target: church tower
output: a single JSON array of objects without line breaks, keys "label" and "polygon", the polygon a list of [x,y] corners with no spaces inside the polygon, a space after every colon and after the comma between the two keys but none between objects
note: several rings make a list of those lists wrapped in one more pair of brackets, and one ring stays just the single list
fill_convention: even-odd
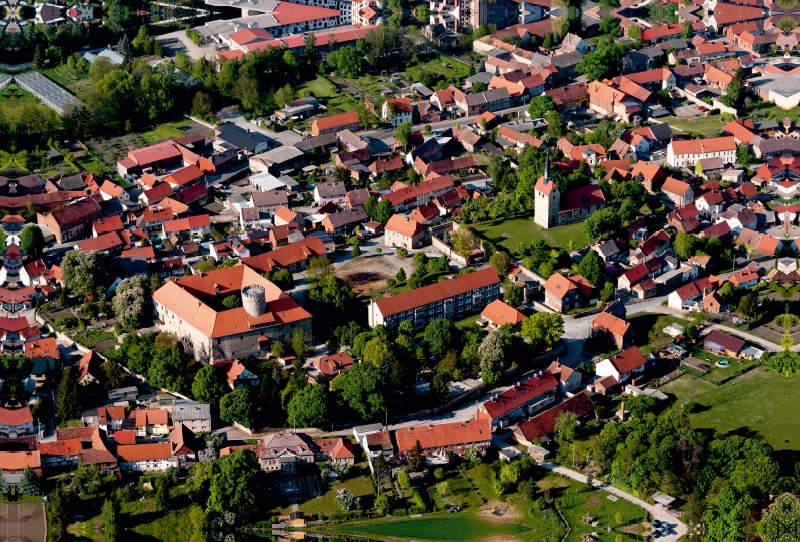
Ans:
[{"label": "church tower", "polygon": [[535,223],[545,229],[558,226],[559,222],[560,192],[550,176],[549,153],[547,153],[544,176],[539,179],[535,186],[535,200],[534,219]]}]

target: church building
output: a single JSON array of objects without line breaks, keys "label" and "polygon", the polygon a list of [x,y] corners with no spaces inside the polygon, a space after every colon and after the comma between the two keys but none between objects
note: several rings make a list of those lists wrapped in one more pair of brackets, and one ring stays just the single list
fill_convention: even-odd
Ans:
[{"label": "church building", "polygon": [[534,220],[536,224],[546,229],[570,224],[586,220],[591,214],[605,208],[605,198],[599,185],[592,185],[574,190],[568,191],[562,194],[550,176],[549,156],[546,163],[544,176],[539,178],[535,186],[535,201]]}]

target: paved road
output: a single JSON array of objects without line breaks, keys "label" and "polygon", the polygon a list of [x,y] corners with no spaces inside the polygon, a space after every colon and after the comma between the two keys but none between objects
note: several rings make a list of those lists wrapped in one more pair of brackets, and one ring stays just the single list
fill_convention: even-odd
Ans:
[{"label": "paved road", "polygon": [[231,122],[244,129],[259,132],[279,142],[283,145],[292,145],[302,140],[300,135],[290,130],[279,132],[275,132],[258,126],[246,120],[240,112],[235,108],[226,108],[217,113],[217,118],[221,121],[226,121]]},{"label": "paved road", "polygon": [[[593,486],[639,506],[645,509],[652,518],[665,522],[669,525],[669,536],[664,536],[659,539],[668,542],[672,542],[676,541],[681,537],[687,534],[688,530],[687,526],[683,523],[679,522],[675,517],[668,512],[657,506],[651,505],[632,495],[617,488],[598,480],[593,480]],[[580,473],[565,467],[549,462],[540,462],[541,467],[556,473],[561,474],[582,483],[586,483],[586,476]]]}]

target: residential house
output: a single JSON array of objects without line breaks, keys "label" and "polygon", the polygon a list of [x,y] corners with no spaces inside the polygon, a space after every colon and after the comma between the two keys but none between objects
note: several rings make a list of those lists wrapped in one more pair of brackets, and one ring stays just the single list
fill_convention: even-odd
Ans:
[{"label": "residential house", "polygon": [[340,182],[324,182],[316,185],[314,189],[314,200],[317,205],[321,207],[329,203],[339,204],[345,202],[346,192],[347,194],[344,183]]},{"label": "residential house", "polygon": [[586,279],[579,275],[565,276],[559,273],[555,273],[548,278],[543,287],[545,294],[544,304],[548,307],[558,312],[563,313],[582,307],[587,300],[593,295],[594,287]]},{"label": "residential house", "polygon": [[601,337],[607,339],[616,349],[622,349],[630,346],[633,340],[634,330],[630,323],[607,312],[602,312],[593,319],[591,325],[591,332],[593,338]]},{"label": "residential house", "polygon": [[478,407],[476,418],[480,420],[489,420],[492,427],[505,427],[515,421],[526,417],[554,403],[559,387],[559,383],[553,375],[539,371],[528,379],[514,385],[504,392],[495,394],[487,401]]},{"label": "residential house", "polygon": [[314,443],[318,448],[317,452],[317,461],[326,461],[332,464],[342,464],[352,466],[355,464],[355,457],[352,445],[349,441],[342,438],[324,438],[326,439],[315,440]]},{"label": "residential house", "polygon": [[682,181],[677,180],[672,177],[668,177],[661,186],[661,192],[665,195],[678,207],[684,207],[694,201],[694,192],[690,185]]},{"label": "residential house", "polygon": [[421,223],[406,216],[398,214],[393,214],[384,228],[385,234],[384,240],[386,246],[395,246],[404,248],[408,250],[419,248],[425,245],[429,242],[429,234],[427,229]]},{"label": "residential house", "polygon": [[634,346],[596,364],[596,374],[599,378],[612,377],[616,380],[616,383],[621,384],[643,372],[646,366],[647,361],[638,348]]},{"label": "residential house", "polygon": [[178,459],[172,453],[172,445],[168,442],[158,442],[154,443],[145,443],[129,445],[117,445],[116,451],[118,458],[120,470],[139,472],[151,472],[158,471],[165,472],[171,467],[178,468]]},{"label": "residential house", "polygon": [[353,359],[345,352],[337,352],[339,353],[327,354],[313,361],[313,365],[320,373],[317,379],[317,383],[326,383],[334,379],[340,374],[350,369],[355,363]]},{"label": "residential house", "polygon": [[479,325],[487,325],[489,329],[497,329],[504,325],[508,324],[515,330],[519,330],[525,317],[525,315],[515,308],[511,307],[502,300],[497,299],[486,306],[481,313],[481,317],[478,320]]},{"label": "residential house", "polygon": [[129,419],[134,419],[137,435],[143,437],[153,435],[167,435],[169,432],[169,412],[165,409],[141,409],[131,411],[129,415]]},{"label": "residential house", "polygon": [[326,231],[335,237],[340,237],[344,236],[355,227],[369,220],[362,207],[357,207],[352,209],[329,214],[323,219],[322,224]]},{"label": "residential house", "polygon": [[357,130],[360,122],[357,113],[353,112],[349,112],[330,116],[317,118],[311,125],[311,134],[316,137],[326,133],[333,133],[340,132],[344,130],[349,130],[353,131]]},{"label": "residential house", "polygon": [[15,438],[23,436],[36,434],[33,418],[31,412],[30,407],[26,405],[25,407],[15,409],[11,409],[0,407],[0,437]]},{"label": "residential house", "polygon": [[674,168],[683,167],[693,168],[697,161],[705,158],[720,157],[725,164],[735,164],[737,145],[733,136],[720,137],[692,140],[674,140],[667,146],[667,162],[669,166]]},{"label": "residential house", "polygon": [[477,447],[481,456],[491,444],[492,438],[491,424],[489,418],[480,418],[467,421],[420,425],[396,430],[394,434],[398,452],[407,456],[419,441],[424,458],[428,462],[438,464],[446,462],[449,454],[453,454],[463,457],[469,447]]},{"label": "residential house", "polygon": [[745,346],[745,341],[731,336],[714,329],[705,337],[704,344],[705,349],[717,355],[726,356],[737,358],[740,356],[742,350]]},{"label": "residential house", "polygon": [[546,372],[558,380],[559,392],[563,395],[573,392],[580,386],[582,379],[581,372],[577,370],[562,364],[558,361],[553,361],[548,367]]},{"label": "residential house", "polygon": [[72,203],[45,215],[37,213],[37,223],[50,229],[54,234],[58,243],[65,243],[89,233],[94,222],[102,218],[102,211],[97,202],[91,199],[86,199]]},{"label": "residential house", "polygon": [[268,190],[270,191],[256,192],[251,195],[251,202],[252,206],[258,209],[260,213],[265,213],[270,216],[275,214],[280,207],[289,207],[288,198],[288,193],[284,190]]},{"label": "residential house", "polygon": [[263,471],[279,471],[284,475],[296,474],[301,466],[314,465],[317,454],[318,446],[304,433],[278,433],[267,435],[261,438],[256,449],[256,456]]},{"label": "residential house", "polygon": [[676,310],[689,312],[703,310],[702,303],[704,297],[715,290],[716,282],[716,278],[712,276],[711,278],[703,278],[678,288],[669,294],[667,300],[667,305]]},{"label": "residential house", "polygon": [[211,418],[210,405],[193,402],[189,403],[176,404],[172,408],[172,416],[173,424],[182,424],[194,433],[211,432]]}]

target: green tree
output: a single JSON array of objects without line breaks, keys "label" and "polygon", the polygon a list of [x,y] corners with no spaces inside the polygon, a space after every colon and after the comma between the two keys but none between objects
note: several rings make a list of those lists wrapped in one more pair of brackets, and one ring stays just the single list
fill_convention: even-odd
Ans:
[{"label": "green tree", "polygon": [[560,436],[563,439],[571,442],[575,437],[576,431],[576,427],[578,420],[578,416],[574,412],[568,411],[563,411],[556,417],[555,424],[555,430]]},{"label": "green tree", "polygon": [[745,143],[742,143],[737,146],[736,159],[736,163],[743,166],[749,166],[755,162],[755,158],[753,154],[749,144]]},{"label": "green tree", "polygon": [[28,257],[36,259],[41,258],[45,244],[43,235],[39,226],[31,224],[25,227],[20,238],[20,247],[22,250]]},{"label": "green tree", "polygon": [[154,498],[156,507],[160,510],[167,510],[169,495],[165,476],[158,476],[154,481],[153,488],[154,486]]},{"label": "green tree", "polygon": [[412,448],[409,453],[407,459],[408,465],[412,472],[418,472],[422,469],[423,465],[423,460],[421,443],[418,439]]},{"label": "green tree", "polygon": [[758,305],[757,300],[755,295],[751,293],[743,296],[740,301],[738,307],[739,312],[746,317],[750,318],[754,318],[758,313]]},{"label": "green tree", "polygon": [[236,422],[245,427],[252,428],[254,423],[256,408],[250,390],[245,387],[238,387],[220,399],[220,417],[227,422]]},{"label": "green tree", "polygon": [[610,299],[613,298],[616,292],[616,289],[613,283],[609,281],[605,283],[600,293],[600,302],[606,302]]},{"label": "green tree", "polygon": [[591,81],[602,79],[620,72],[621,64],[621,59],[624,52],[623,47],[608,36],[603,36],[597,39],[597,49],[586,54],[581,61],[576,67],[577,72],[586,75],[587,79]]},{"label": "green tree", "polygon": [[681,260],[686,260],[695,254],[696,237],[690,233],[682,232],[678,232],[678,233],[673,244],[673,249]]},{"label": "green tree", "polygon": [[275,94],[275,100],[279,107],[283,108],[294,99],[294,92],[290,84],[287,84],[277,90]]},{"label": "green tree", "polygon": [[782,338],[780,342],[780,346],[785,349],[789,349],[794,345],[794,341],[790,332],[787,329],[784,333]]},{"label": "green tree", "polygon": [[718,293],[723,299],[728,300],[732,299],[736,292],[736,287],[734,287],[732,283],[726,281],[718,291]]},{"label": "green tree", "polygon": [[605,35],[614,37],[618,37],[620,33],[620,22],[621,22],[619,18],[611,15],[602,16],[598,25],[598,32]]},{"label": "green tree", "polygon": [[407,277],[405,270],[401,267],[398,271],[395,277],[397,279],[398,283],[406,281]]},{"label": "green tree", "polygon": [[68,367],[63,373],[59,386],[56,404],[56,416],[63,421],[76,419],[80,417],[80,405],[78,395],[78,386],[75,367]]},{"label": "green tree", "polygon": [[[476,81],[478,82],[473,83],[471,87],[470,88],[470,93],[473,94],[477,94],[482,92],[486,92],[487,88],[486,84],[481,81]],[[428,126],[427,124],[426,127]]]},{"label": "green tree", "polygon": [[310,348],[310,337],[303,327],[296,327],[292,334],[292,347],[296,357],[300,360],[305,360],[306,357]]},{"label": "green tree", "polygon": [[510,268],[511,264],[511,260],[507,253],[501,251],[497,251],[491,256],[489,260],[490,264],[494,267],[497,273],[500,277],[504,277],[508,272]]},{"label": "green tree", "polygon": [[80,296],[92,296],[101,294],[105,292],[105,287],[109,284],[110,279],[108,258],[101,251],[87,251],[78,249],[66,252],[62,261],[62,278],[66,287],[74,294]]},{"label": "green tree", "polygon": [[209,116],[213,108],[213,104],[211,98],[207,93],[198,90],[195,94],[192,100],[191,113],[200,118],[205,118]]},{"label": "green tree", "polygon": [[[66,530],[67,518],[63,493],[60,483],[55,483],[53,490],[49,497],[48,510],[49,527],[48,533],[52,542],[63,542],[66,538]],[[5,495],[6,491],[6,482],[0,473],[0,494]]]},{"label": "green tree", "polygon": [[415,17],[422,25],[430,23],[430,9],[428,4],[423,3],[418,5],[415,9]]},{"label": "green tree", "polygon": [[355,411],[361,416],[362,420],[367,421],[386,411],[386,403],[383,390],[384,386],[384,373],[377,367],[370,363],[356,363],[351,369],[340,374],[331,384],[332,388],[336,390],[341,390],[343,400]]},{"label": "green tree", "polygon": [[691,21],[687,20],[682,23],[681,38],[687,40],[691,38],[693,33],[693,26]]},{"label": "green tree", "polygon": [[478,350],[478,354],[481,359],[480,364],[481,374],[481,378],[486,385],[493,385],[497,383],[502,375],[505,368],[506,353],[505,340],[500,330],[493,330],[487,336],[481,344]]},{"label": "green tree", "polygon": [[309,261],[306,272],[308,281],[314,283],[322,282],[332,276],[334,272],[331,261],[326,258],[314,258]]},{"label": "green tree", "polygon": [[503,300],[507,305],[514,308],[518,307],[522,304],[523,300],[523,292],[521,287],[510,283],[505,286],[505,290]]},{"label": "green tree", "polygon": [[237,308],[242,306],[241,298],[239,294],[232,294],[225,297],[222,302],[222,305],[228,309],[232,309]]},{"label": "green tree", "polygon": [[184,392],[188,389],[189,385],[186,375],[185,367],[185,363],[182,358],[180,349],[175,347],[161,346],[155,346],[151,351],[152,358],[147,371],[148,380],[151,385],[157,388],[161,388],[180,393]]},{"label": "green tree", "polygon": [[224,381],[221,373],[214,364],[209,364],[202,367],[196,374],[192,383],[192,393],[195,399],[202,403],[207,403],[219,407],[220,401],[227,391],[227,383]]},{"label": "green tree", "polygon": [[626,405],[627,409],[633,417],[641,419],[657,404],[657,400],[651,396],[645,395],[639,395],[626,401]]},{"label": "green tree", "polygon": [[596,251],[590,250],[578,266],[578,273],[588,280],[593,285],[597,287],[601,286],[605,280],[605,265],[604,263]]},{"label": "green tree", "polygon": [[137,329],[145,325],[151,317],[152,311],[152,297],[149,285],[149,281],[146,275],[137,275],[122,280],[117,287],[112,303],[113,310],[122,326],[127,329]]},{"label": "green tree", "polygon": [[320,384],[315,384],[304,388],[295,393],[288,405],[287,412],[287,419],[293,426],[308,427],[315,427],[324,424],[329,423],[328,392],[327,386]]},{"label": "green tree", "polygon": [[411,142],[411,137],[413,128],[411,122],[404,122],[397,126],[395,133],[395,139],[401,142],[401,143],[406,150]]},{"label": "green tree", "polygon": [[615,234],[620,228],[621,222],[617,209],[610,207],[606,208],[596,212],[589,217],[583,224],[583,230],[585,235],[591,239],[595,240]]},{"label": "green tree", "polygon": [[327,278],[316,283],[312,287],[309,291],[309,298],[318,302],[330,304],[339,309],[343,309],[349,301],[355,298],[355,294],[347,283],[342,279],[334,275],[332,275]]},{"label": "green tree", "polygon": [[440,318],[434,320],[427,325],[424,334],[424,341],[433,356],[440,357],[444,355],[448,350],[453,342],[455,333],[455,327],[450,320]]},{"label": "green tree", "polygon": [[524,320],[522,324],[521,334],[528,340],[535,351],[541,351],[554,345],[560,339],[564,332],[564,327],[563,318],[558,314],[542,312],[537,312]]},{"label": "green tree", "polygon": [[553,98],[546,94],[542,94],[532,98],[529,105],[528,112],[531,119],[541,118],[545,118],[548,112],[557,110],[557,108]]},{"label": "green tree", "polygon": [[19,487],[20,492],[25,495],[39,495],[42,491],[42,477],[34,471],[32,467],[28,466],[23,471]]},{"label": "green tree", "polygon": [[104,524],[105,539],[109,542],[114,542],[118,539],[119,530],[117,522],[119,513],[117,501],[113,499],[107,498],[102,505],[101,512]]},{"label": "green tree", "polygon": [[126,375],[117,362],[110,360],[108,360],[102,364],[101,369],[105,378],[104,383],[105,390],[116,389],[121,387]]},{"label": "green tree", "polygon": [[621,204],[619,210],[619,215],[621,220],[623,224],[627,224],[631,222],[638,216],[639,212],[639,208],[636,203],[630,200],[626,199]]},{"label": "green tree", "polygon": [[788,34],[798,27],[798,23],[793,17],[789,16],[784,16],[779,19],[775,25],[779,29]]},{"label": "green tree", "polygon": [[210,509],[220,514],[230,511],[236,511],[238,520],[243,521],[256,507],[256,482],[260,469],[255,455],[248,450],[240,449],[229,455],[221,457],[214,462],[210,488],[210,495],[207,505]]}]

